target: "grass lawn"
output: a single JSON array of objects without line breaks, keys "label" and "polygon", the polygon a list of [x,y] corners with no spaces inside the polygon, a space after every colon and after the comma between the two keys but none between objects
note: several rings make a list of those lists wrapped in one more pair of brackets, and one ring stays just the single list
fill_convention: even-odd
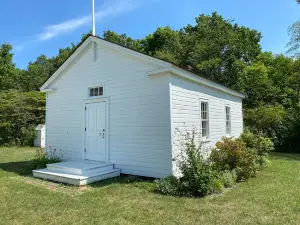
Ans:
[{"label": "grass lawn", "polygon": [[78,188],[54,184],[27,177],[30,173],[26,167],[27,163],[34,157],[35,149],[31,148],[0,148],[0,224],[137,224],[261,224],[300,224],[300,155],[276,154],[271,155],[271,166],[258,174],[257,178],[250,179],[248,182],[242,183],[220,195],[207,197],[202,199],[180,198],[158,195],[153,192],[153,182],[126,182],[127,178],[112,179],[89,186],[83,190]]}]

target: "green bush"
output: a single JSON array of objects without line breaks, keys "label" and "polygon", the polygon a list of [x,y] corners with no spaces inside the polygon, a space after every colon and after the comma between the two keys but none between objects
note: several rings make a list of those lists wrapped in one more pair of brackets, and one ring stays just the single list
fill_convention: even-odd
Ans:
[{"label": "green bush", "polygon": [[223,138],[222,141],[217,142],[216,144],[216,148],[212,149],[211,156],[210,154],[210,159],[213,163],[214,168],[219,171],[230,171],[236,168],[239,164],[243,155],[246,150],[246,146],[245,143],[238,139],[228,138]]},{"label": "green bush", "polygon": [[50,152],[45,152],[45,150],[41,148],[36,150],[36,155],[34,159],[29,166],[31,170],[46,168],[47,164],[57,163],[62,161],[62,156],[61,152],[59,153],[56,152],[56,149],[51,149],[50,147]]},{"label": "green bush", "polygon": [[236,168],[235,169],[237,176],[237,180],[239,181],[243,181],[248,179],[251,177],[255,177],[260,167],[260,166],[258,163],[259,158],[257,154],[256,150],[250,149],[246,149],[248,150],[244,151],[242,156]]},{"label": "green bush", "polygon": [[182,184],[182,192],[184,192],[184,195],[191,196],[203,196],[209,194],[212,189],[211,186],[212,183],[215,179],[217,175],[214,170],[213,170],[209,161],[203,159],[201,152],[202,144],[197,147],[195,143],[196,134],[194,129],[191,134],[187,133],[183,146],[183,150],[182,154],[177,163],[180,170],[182,174],[180,180]]},{"label": "green bush", "polygon": [[21,130],[20,142],[20,146],[32,146],[35,138],[36,136],[35,126],[34,125],[30,125],[27,127],[22,127]]},{"label": "green bush", "polygon": [[225,188],[232,187],[238,181],[243,181],[255,176],[261,167],[261,162],[262,158],[267,156],[267,153],[273,149],[273,144],[269,139],[247,132],[237,139],[229,138],[224,138],[220,141],[216,143],[216,148],[212,149],[211,155],[207,161],[201,156],[201,144],[197,147],[195,143],[195,130],[191,134],[187,133],[184,138],[183,150],[177,162],[179,169],[181,173],[181,177],[169,176],[164,179],[156,181],[156,191],[163,194],[178,196],[192,196],[196,197],[203,196],[214,193],[220,193]]},{"label": "green bush", "polygon": [[251,133],[253,132],[247,131],[240,136],[240,139],[246,144],[247,149],[253,149],[257,151],[258,158],[258,162],[261,166],[266,165],[268,161],[267,159],[268,153],[274,150],[274,145],[270,138],[266,138],[262,136]]},{"label": "green bush", "polygon": [[266,105],[268,106],[261,106],[256,108],[250,109],[245,109],[244,118],[245,124],[248,129],[252,132],[256,134],[263,135],[270,138],[275,139],[276,139],[276,129],[284,124],[284,119],[286,115],[286,111],[283,106],[279,105],[273,106]]},{"label": "green bush", "polygon": [[222,192],[224,188],[224,184],[222,180],[215,178],[215,180],[214,178],[210,184],[210,193],[222,193]]},{"label": "green bush", "polygon": [[299,153],[300,153],[300,105],[299,105],[297,106],[296,106],[292,109],[287,110],[286,116],[285,116],[282,124],[275,129],[276,137],[275,139],[274,137],[274,143],[276,151],[282,152]]},{"label": "green bush", "polygon": [[28,92],[23,92],[12,90],[7,91],[0,91],[0,146],[3,145],[7,146],[11,145],[24,146],[32,146],[34,137],[34,127],[39,124],[44,124],[45,104],[45,94],[36,91]]},{"label": "green bush", "polygon": [[259,168],[258,160],[259,162],[259,157],[256,150],[246,148],[246,144],[240,139],[227,138],[223,138],[222,141],[216,143],[216,148],[212,149],[210,159],[215,169],[220,172],[236,170],[237,180],[240,181],[247,179],[256,175],[256,173]]},{"label": "green bush", "polygon": [[237,178],[236,171],[234,170],[230,171],[226,171],[220,174],[220,180],[223,184],[225,188],[229,188],[235,185],[235,184],[237,180]]},{"label": "green bush", "polygon": [[181,154],[177,160],[177,164],[181,174],[181,178],[172,177],[168,177],[162,180],[157,182],[156,192],[157,191],[163,194],[169,194],[183,196],[193,196],[197,197],[206,195],[220,190],[220,184],[216,181],[217,177],[217,173],[213,169],[209,161],[208,160],[204,160],[201,154],[201,144],[197,147],[195,143],[196,134],[194,129],[192,133],[187,133],[184,137],[184,141],[182,144],[183,148]]},{"label": "green bush", "polygon": [[274,144],[275,150],[281,152],[300,153],[300,106],[299,104],[287,109],[281,105],[269,106],[262,106],[252,109],[246,109],[244,115],[244,119],[246,127],[252,132],[257,135],[262,135],[271,139]]},{"label": "green bush", "polygon": [[175,196],[179,196],[182,195],[180,186],[180,182],[179,179],[174,176],[169,176],[167,177],[159,180],[155,180],[156,186],[156,191],[162,194]]}]

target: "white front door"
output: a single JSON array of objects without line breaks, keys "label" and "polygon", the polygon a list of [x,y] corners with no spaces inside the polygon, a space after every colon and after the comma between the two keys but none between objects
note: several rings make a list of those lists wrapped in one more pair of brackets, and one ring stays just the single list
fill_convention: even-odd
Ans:
[{"label": "white front door", "polygon": [[90,160],[102,161],[106,161],[106,107],[106,103],[104,102],[98,102],[100,103],[96,103],[86,104],[86,132],[85,130],[86,136],[86,154],[85,159]]}]

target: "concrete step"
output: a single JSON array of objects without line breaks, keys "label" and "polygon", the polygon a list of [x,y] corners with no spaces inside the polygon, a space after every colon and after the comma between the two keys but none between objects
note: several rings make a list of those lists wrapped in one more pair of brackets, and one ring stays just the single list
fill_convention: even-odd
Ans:
[{"label": "concrete step", "polygon": [[72,174],[61,172],[54,171],[47,169],[42,169],[38,170],[33,170],[33,176],[35,177],[53,181],[79,186],[84,185],[98,181],[114,177],[120,176],[120,169],[112,169],[107,171],[90,173],[89,175],[80,175]]},{"label": "concrete step", "polygon": [[47,165],[47,169],[54,172],[63,173],[74,175],[87,176],[92,175],[96,173],[100,173],[108,171],[110,171],[114,168],[112,163],[108,163],[95,161],[83,160],[79,160],[81,161],[70,161],[58,163],[50,164]]}]

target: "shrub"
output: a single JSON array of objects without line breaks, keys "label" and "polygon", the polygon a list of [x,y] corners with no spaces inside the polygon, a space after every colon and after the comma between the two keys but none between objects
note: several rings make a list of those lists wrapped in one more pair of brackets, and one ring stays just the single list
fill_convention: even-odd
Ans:
[{"label": "shrub", "polygon": [[246,127],[252,132],[258,135],[262,135],[269,138],[273,141],[276,151],[283,152],[300,153],[300,106],[299,104],[287,109],[280,105],[272,106],[262,106],[252,109],[246,109],[244,115],[244,119]]},{"label": "shrub", "polygon": [[286,117],[285,115],[284,120],[280,127],[279,125],[275,131],[276,133],[276,138],[273,139],[276,151],[282,152],[299,153],[300,153],[300,105],[299,105],[297,106],[296,106],[292,109],[287,110]]},{"label": "shrub", "polygon": [[214,178],[210,184],[210,193],[221,193],[223,191],[224,187],[224,182],[223,184],[222,180],[215,178],[215,180]]},{"label": "shrub", "polygon": [[198,147],[195,140],[197,135],[194,128],[191,133],[187,132],[185,136],[184,140],[182,144],[182,152],[177,162],[178,167],[182,174],[182,177],[180,178],[181,186],[182,191],[184,195],[189,196],[203,196],[209,194],[213,189],[211,186],[218,175],[216,173],[213,169],[209,161],[204,159],[201,153],[202,144],[200,139]]},{"label": "shrub", "polygon": [[158,192],[166,195],[179,196],[181,195],[180,184],[179,179],[174,176],[169,176],[167,177],[159,180],[155,180],[156,186],[156,191]]},{"label": "shrub", "polygon": [[213,169],[210,162],[202,157],[201,152],[201,141],[198,147],[195,142],[196,134],[195,129],[193,129],[192,133],[187,132],[184,136],[184,140],[182,144],[182,151],[180,155],[177,159],[177,164],[181,174],[180,178],[173,177],[168,177],[162,180],[157,182],[156,190],[161,193],[165,194],[165,193],[174,195],[187,196],[193,196],[197,197],[206,195],[213,192],[219,191],[221,188],[217,180],[217,173]]},{"label": "shrub", "polygon": [[225,188],[229,188],[235,185],[235,184],[237,180],[237,178],[236,171],[234,170],[230,171],[226,171],[220,174],[220,180],[223,184]]},{"label": "shrub", "polygon": [[214,168],[219,171],[230,171],[236,168],[241,160],[246,149],[245,143],[240,140],[239,139],[235,140],[232,138],[223,138],[222,141],[217,142],[216,144],[216,148],[212,149],[211,156],[210,154],[210,159],[213,163]]},{"label": "shrub", "polygon": [[247,149],[249,150],[244,151],[242,156],[236,168],[235,168],[237,176],[237,180],[240,181],[246,180],[250,178],[251,177],[255,177],[260,167],[260,166],[258,163],[259,158],[255,150],[251,149]]},{"label": "shrub", "polygon": [[240,181],[247,179],[256,175],[256,173],[259,167],[258,163],[259,159],[258,155],[256,150],[246,148],[246,144],[240,139],[227,138],[223,138],[222,141],[216,143],[216,148],[212,149],[212,152],[210,158],[213,164],[213,166],[217,171],[222,172],[236,170],[237,180]]},{"label": "shrub", "polygon": [[33,142],[36,136],[35,126],[34,125],[30,125],[27,127],[23,127],[21,128],[20,143],[21,146],[33,146]]},{"label": "shrub", "polygon": [[62,162],[62,156],[61,152],[58,154],[57,155],[56,149],[52,149],[50,146],[50,151],[49,153],[45,152],[45,150],[41,148],[36,150],[36,154],[35,159],[31,162],[30,167],[30,169],[39,169],[46,168],[47,164]]},{"label": "shrub", "polygon": [[245,131],[240,137],[241,140],[245,143],[247,148],[256,150],[257,152],[258,158],[258,162],[261,166],[266,165],[268,161],[267,159],[268,153],[274,150],[274,145],[271,139],[258,135],[254,134],[249,131]]},{"label": "shrub", "polygon": [[34,137],[33,134],[33,129],[36,125],[44,123],[45,107],[45,94],[36,91],[26,92],[22,92],[14,90],[10,90],[8,91],[0,91],[0,96],[0,146],[3,145],[7,146],[12,145],[32,145]]},{"label": "shrub", "polygon": [[286,117],[286,112],[283,106],[280,105],[276,106],[270,106],[266,105],[268,106],[262,106],[252,109],[246,109],[244,114],[244,118],[246,127],[250,129],[250,131],[257,134],[261,134],[265,136],[269,137],[273,139],[276,139],[276,129],[281,126],[284,122],[283,122],[285,115]]}]

